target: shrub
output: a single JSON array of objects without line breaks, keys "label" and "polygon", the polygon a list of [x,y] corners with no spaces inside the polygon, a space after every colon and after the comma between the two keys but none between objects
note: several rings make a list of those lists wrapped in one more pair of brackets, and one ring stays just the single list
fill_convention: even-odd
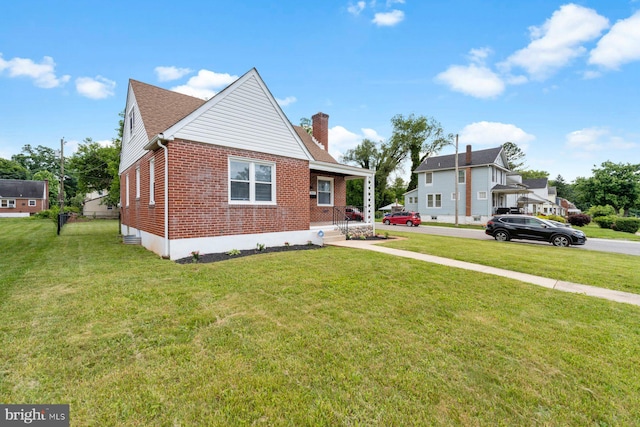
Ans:
[{"label": "shrub", "polygon": [[565,218],[561,216],[553,214],[552,214],[545,217],[546,219],[551,220],[557,221],[562,223],[566,223],[567,222]]},{"label": "shrub", "polygon": [[591,222],[591,218],[589,215],[583,214],[576,214],[568,217],[568,222],[572,225],[582,227],[587,225]]},{"label": "shrub", "polygon": [[635,234],[640,228],[640,219],[636,218],[624,217],[617,217],[613,225],[613,229],[617,231],[625,232]]},{"label": "shrub", "polygon": [[588,209],[587,214],[591,216],[591,218],[611,216],[616,215],[617,213],[613,207],[609,205],[604,205],[606,206],[593,206]]},{"label": "shrub", "polygon": [[50,209],[41,211],[35,214],[34,215],[35,218],[42,219],[51,219],[57,222],[57,218],[59,213],[59,206],[55,206]]},{"label": "shrub", "polygon": [[610,215],[606,216],[601,216],[593,218],[593,221],[598,224],[599,227],[602,228],[607,229],[611,229],[616,220],[617,217],[614,215]]}]

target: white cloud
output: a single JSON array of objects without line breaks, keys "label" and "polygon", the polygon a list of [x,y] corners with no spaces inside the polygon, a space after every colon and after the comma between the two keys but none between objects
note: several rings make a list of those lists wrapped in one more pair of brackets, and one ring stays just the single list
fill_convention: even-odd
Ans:
[{"label": "white cloud", "polygon": [[479,98],[491,98],[501,94],[505,88],[505,84],[501,78],[490,69],[481,65],[471,64],[467,66],[452,65],[446,71],[442,72],[435,77],[436,81],[447,85],[451,88],[449,89]]},{"label": "white cloud", "polygon": [[162,82],[176,80],[192,72],[192,70],[188,68],[180,68],[173,66],[169,66],[167,67],[163,66],[159,66],[154,69],[157,76],[158,81]]},{"label": "white cloud", "polygon": [[469,144],[486,145],[495,147],[503,144],[506,142],[512,142],[518,145],[524,152],[528,148],[528,144],[535,139],[535,136],[527,133],[523,130],[512,124],[508,124],[496,122],[481,121],[469,124],[463,128],[459,135],[459,144]]},{"label": "white cloud", "polygon": [[353,15],[357,16],[358,15],[364,10],[366,6],[366,2],[364,1],[359,1],[355,4],[351,4],[347,7],[347,11]]},{"label": "white cloud", "polygon": [[297,98],[293,96],[289,96],[283,99],[276,98],[277,103],[282,107],[284,107],[296,102],[297,100]]},{"label": "white cloud", "polygon": [[404,12],[399,10],[391,10],[393,11],[382,13],[376,13],[372,22],[379,26],[392,26],[396,25],[401,22],[404,18]]},{"label": "white cloud", "polygon": [[471,62],[478,64],[484,65],[485,61],[493,52],[491,48],[487,47],[482,47],[484,48],[471,49],[468,56]]},{"label": "white cloud", "polygon": [[379,135],[375,130],[366,128],[361,129],[361,134],[354,133],[341,126],[336,126],[328,129],[329,150],[330,154],[336,159],[340,159],[347,150],[355,148],[365,138],[369,139],[377,143],[385,138]]},{"label": "white cloud", "polygon": [[116,86],[116,83],[101,76],[96,76],[95,78],[85,77],[80,77],[76,79],[76,91],[83,96],[93,99],[103,99],[114,95],[114,90]]},{"label": "white cloud", "polygon": [[603,36],[598,42],[597,46],[590,52],[589,63],[611,69],[618,69],[620,65],[633,61],[640,60],[640,10],[630,17],[616,22],[608,33]]},{"label": "white cloud", "polygon": [[39,64],[30,59],[17,57],[9,60],[5,60],[0,52],[0,72],[7,70],[9,77],[27,77],[33,79],[35,86],[43,88],[55,88],[63,85],[71,79],[69,75],[57,77],[55,73],[55,63],[51,57],[45,56]]},{"label": "white cloud", "polygon": [[609,25],[608,19],[598,14],[595,10],[572,4],[562,5],[540,28],[534,26],[529,28],[532,41],[527,47],[517,51],[504,62],[500,66],[508,73],[513,66],[523,68],[534,80],[544,80],[562,67],[567,66],[572,60],[586,52],[585,47],[581,45],[598,37]]},{"label": "white cloud", "polygon": [[602,74],[602,73],[598,71],[588,70],[583,73],[583,78],[587,80],[590,79],[592,79],[600,77]]},{"label": "white cloud", "polygon": [[198,72],[197,75],[189,79],[186,85],[182,85],[172,88],[171,90],[188,95],[204,99],[209,99],[217,93],[216,90],[224,88],[238,79],[238,76],[232,75],[225,73],[217,73],[203,69]]},{"label": "white cloud", "polygon": [[612,151],[629,150],[636,149],[639,144],[627,141],[623,137],[612,135],[610,129],[599,127],[591,127],[571,132],[565,136],[566,141],[565,144],[566,148],[571,149],[574,156],[582,158],[586,158],[590,157],[591,153],[603,151],[611,152]]}]

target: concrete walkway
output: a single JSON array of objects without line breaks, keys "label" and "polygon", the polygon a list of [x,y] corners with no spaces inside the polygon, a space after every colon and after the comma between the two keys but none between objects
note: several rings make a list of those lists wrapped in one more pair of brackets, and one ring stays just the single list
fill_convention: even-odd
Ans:
[{"label": "concrete walkway", "polygon": [[636,294],[568,282],[492,267],[446,258],[380,246],[376,246],[377,243],[383,243],[383,241],[359,240],[345,240],[326,243],[328,245],[367,250],[434,263],[451,267],[464,269],[513,279],[532,284],[566,292],[577,293],[624,303],[640,306],[640,295]]}]

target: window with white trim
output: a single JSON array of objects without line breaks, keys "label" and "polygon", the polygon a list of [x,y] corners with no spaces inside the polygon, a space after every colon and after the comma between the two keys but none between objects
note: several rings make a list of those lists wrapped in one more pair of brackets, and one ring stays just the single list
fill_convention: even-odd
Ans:
[{"label": "window with white trim", "polygon": [[478,200],[486,200],[487,198],[487,192],[485,191],[479,191],[477,196]]},{"label": "window with white trim", "polygon": [[318,190],[317,193],[317,202],[318,206],[333,206],[334,202],[334,183],[333,178],[322,178],[318,177],[317,182],[317,186]]},{"label": "window with white trim", "polygon": [[[454,201],[456,200],[456,195],[455,197],[456,193],[454,192],[452,193],[451,194],[451,200]],[[457,199],[460,200],[460,194],[462,193],[458,192],[458,196]]]},{"label": "window with white trim", "polygon": [[1,200],[0,201],[0,208],[15,208],[16,204],[16,203],[15,199],[3,199]]},{"label": "window with white trim", "polygon": [[134,129],[135,129],[135,111],[133,107],[130,110],[128,115],[129,129],[130,134],[132,134]]},{"label": "window with white trim", "polygon": [[433,194],[427,194],[427,208],[440,208],[441,206],[441,194],[437,193]]},{"label": "window with white trim", "polygon": [[139,199],[140,197],[140,167],[138,166],[135,171],[135,185],[136,195],[136,199]]},{"label": "window with white trim", "polygon": [[275,163],[231,158],[229,160],[229,199],[231,204],[275,204],[276,199],[275,190]]},{"label": "window with white trim", "polygon": [[429,172],[425,173],[425,181],[426,185],[432,185],[433,183],[433,174],[432,172]]},{"label": "window with white trim", "polygon": [[466,181],[466,171],[464,170],[459,170],[458,173],[458,183],[460,184],[464,184]]},{"label": "window with white trim", "polygon": [[125,191],[126,195],[125,202],[125,206],[129,207],[130,191],[129,179],[129,175],[128,173],[125,177]]},{"label": "window with white trim", "polygon": [[155,205],[155,160],[156,159],[152,158],[149,161],[149,204],[153,205],[154,203]]},{"label": "window with white trim", "polygon": [[36,200],[29,200],[28,202],[28,206],[31,207],[35,207],[36,205]]}]

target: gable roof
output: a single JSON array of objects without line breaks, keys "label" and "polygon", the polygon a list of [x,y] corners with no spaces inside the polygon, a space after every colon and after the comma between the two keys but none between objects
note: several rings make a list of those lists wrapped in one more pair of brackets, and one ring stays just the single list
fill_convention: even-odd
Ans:
[{"label": "gable roof", "polygon": [[313,137],[303,127],[294,125],[292,126],[302,141],[305,145],[307,149],[312,156],[314,160],[319,161],[331,163],[338,163]]},{"label": "gable roof", "polygon": [[0,197],[5,198],[18,198],[41,199],[46,197],[45,193],[46,183],[45,181],[14,180],[14,179],[0,179]]},{"label": "gable roof", "polygon": [[522,182],[525,185],[530,188],[538,189],[539,188],[546,188],[548,183],[548,178],[540,178],[536,179],[523,179]]},{"label": "gable roof", "polygon": [[[458,152],[458,161],[459,167],[474,167],[492,164],[495,164],[498,158],[503,150],[502,146],[494,148],[475,151],[471,153],[472,160],[470,165],[466,165],[466,152]],[[419,172],[451,169],[455,168],[455,154],[441,156],[429,157],[424,160],[422,164],[414,171],[415,173]]]},{"label": "gable roof", "polygon": [[130,84],[132,88],[149,140],[187,116],[207,101],[197,98],[130,79]]}]

